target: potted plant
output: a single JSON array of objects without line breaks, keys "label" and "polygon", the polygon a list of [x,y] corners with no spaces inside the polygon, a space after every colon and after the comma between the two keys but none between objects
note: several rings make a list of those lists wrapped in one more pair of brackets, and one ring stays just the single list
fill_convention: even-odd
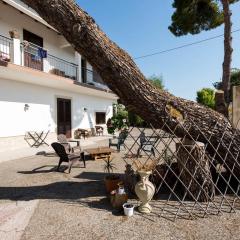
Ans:
[{"label": "potted plant", "polygon": [[104,171],[108,173],[107,177],[106,175],[104,179],[104,180],[106,188],[106,191],[109,193],[113,191],[114,190],[118,189],[119,185],[118,185],[121,181],[120,176],[115,174],[113,174],[113,170],[116,169],[115,164],[113,162],[113,158],[112,160],[109,156],[108,158],[103,161],[105,161],[104,170]]}]

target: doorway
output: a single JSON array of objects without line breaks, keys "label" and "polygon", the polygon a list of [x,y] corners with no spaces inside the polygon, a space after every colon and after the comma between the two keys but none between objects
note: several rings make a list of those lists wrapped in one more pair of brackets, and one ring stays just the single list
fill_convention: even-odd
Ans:
[{"label": "doorway", "polygon": [[72,136],[71,129],[72,131],[71,122],[71,100],[69,99],[57,98],[57,133],[60,134],[65,134],[67,138],[71,138]]}]

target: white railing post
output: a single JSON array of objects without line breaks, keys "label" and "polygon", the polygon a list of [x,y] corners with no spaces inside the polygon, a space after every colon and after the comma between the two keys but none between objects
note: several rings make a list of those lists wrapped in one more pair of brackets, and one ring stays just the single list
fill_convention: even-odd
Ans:
[{"label": "white railing post", "polygon": [[82,82],[82,68],[81,59],[82,59],[80,54],[77,52],[75,52],[75,55],[76,63],[78,66],[77,72],[78,70],[77,76],[77,80],[78,82]]},{"label": "white railing post", "polygon": [[21,53],[20,40],[20,36],[18,32],[14,30],[9,32],[11,37],[13,40],[13,60],[12,62],[17,65],[21,65]]}]

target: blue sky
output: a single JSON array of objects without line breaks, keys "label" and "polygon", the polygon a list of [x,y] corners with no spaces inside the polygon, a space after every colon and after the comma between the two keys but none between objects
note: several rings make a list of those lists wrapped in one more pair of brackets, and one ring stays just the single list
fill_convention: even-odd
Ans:
[{"label": "blue sky", "polygon": [[[168,27],[171,22],[171,17],[173,10],[171,5],[172,1],[160,0],[114,0],[78,0],[78,4],[92,16],[108,36],[133,57],[136,57],[190,43],[224,33],[222,27],[196,35],[189,35],[182,37],[176,37],[169,32]],[[136,60],[136,62],[143,73],[148,77],[154,74],[163,76],[165,87],[172,93],[177,96],[193,100],[196,98],[196,91],[204,87],[212,87],[212,83],[220,80],[222,73],[223,51],[223,38],[219,38],[201,44],[166,53],[143,59]],[[232,67],[240,68],[240,31],[233,35],[233,60]],[[240,3],[232,5],[233,30],[240,28]]]}]

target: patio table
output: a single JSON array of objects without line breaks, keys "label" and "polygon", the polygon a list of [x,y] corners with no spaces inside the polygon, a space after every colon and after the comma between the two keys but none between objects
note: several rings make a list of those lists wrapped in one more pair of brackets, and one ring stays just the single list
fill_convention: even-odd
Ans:
[{"label": "patio table", "polygon": [[91,155],[90,156],[95,160],[102,159],[104,160],[105,159],[111,158],[111,153],[114,152],[111,148],[107,147],[99,147],[97,148],[92,148],[83,150]]}]

